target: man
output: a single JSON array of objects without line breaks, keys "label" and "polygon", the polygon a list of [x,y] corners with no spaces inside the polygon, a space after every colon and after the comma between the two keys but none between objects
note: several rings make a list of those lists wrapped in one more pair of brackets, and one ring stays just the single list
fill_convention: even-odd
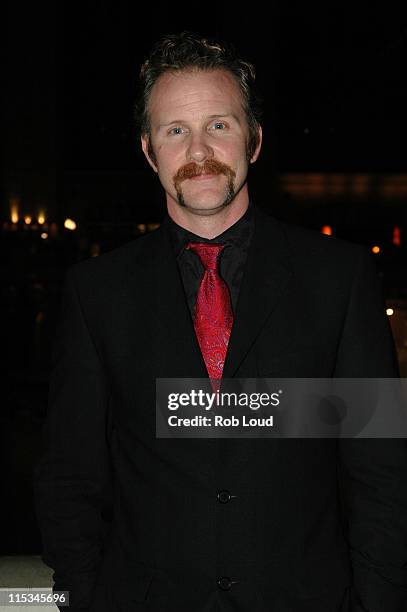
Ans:
[{"label": "man", "polygon": [[247,181],[248,167],[257,160],[263,137],[253,91],[254,69],[222,44],[185,33],[161,39],[142,68],[141,141],[145,156],[165,189],[168,216],[158,230],[104,256],[72,266],[66,277],[62,312],[56,340],[46,429],[48,448],[36,471],[35,488],[46,563],[55,569],[55,590],[70,590],[71,609],[95,611],[207,612],[228,610],[262,612],[402,612],[407,599],[407,454],[405,440],[261,439],[160,439],[155,436],[155,382],[157,378],[310,377],[397,377],[396,358],[373,263],[365,249],[285,224],[263,214],[250,203]]}]

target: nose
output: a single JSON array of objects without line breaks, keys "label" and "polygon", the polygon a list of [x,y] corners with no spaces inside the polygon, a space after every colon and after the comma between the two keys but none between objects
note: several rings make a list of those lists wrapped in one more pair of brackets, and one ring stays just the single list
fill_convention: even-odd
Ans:
[{"label": "nose", "polygon": [[213,151],[211,147],[207,141],[206,135],[201,133],[197,134],[192,134],[190,139],[187,152],[187,156],[189,161],[194,161],[198,163],[202,163],[208,159],[211,159],[213,156]]}]

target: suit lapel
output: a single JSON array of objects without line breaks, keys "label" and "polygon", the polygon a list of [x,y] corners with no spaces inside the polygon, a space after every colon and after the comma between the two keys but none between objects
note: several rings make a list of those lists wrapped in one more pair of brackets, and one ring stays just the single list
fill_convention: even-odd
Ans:
[{"label": "suit lapel", "polygon": [[156,334],[155,333],[156,343],[155,355],[157,367],[157,376],[187,378],[198,378],[207,377],[206,367],[198,344],[192,320],[185,295],[181,277],[169,235],[168,226],[164,224],[157,232],[157,247],[153,261],[153,273],[156,279],[155,286]]},{"label": "suit lapel", "polygon": [[255,209],[254,221],[255,225],[254,232],[249,250],[241,286],[223,374],[224,379],[233,377],[273,311],[278,301],[286,290],[292,274],[288,246],[284,232],[278,221]]}]

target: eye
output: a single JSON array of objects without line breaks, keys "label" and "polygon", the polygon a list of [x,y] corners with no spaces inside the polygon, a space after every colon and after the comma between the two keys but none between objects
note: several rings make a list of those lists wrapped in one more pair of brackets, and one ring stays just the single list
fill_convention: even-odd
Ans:
[{"label": "eye", "polygon": [[226,129],[226,124],[222,122],[217,122],[213,124],[213,129],[216,130],[222,130]]},{"label": "eye", "polygon": [[174,127],[169,130],[169,134],[174,135],[178,135],[182,134],[183,128],[178,126],[177,126],[175,127]]}]

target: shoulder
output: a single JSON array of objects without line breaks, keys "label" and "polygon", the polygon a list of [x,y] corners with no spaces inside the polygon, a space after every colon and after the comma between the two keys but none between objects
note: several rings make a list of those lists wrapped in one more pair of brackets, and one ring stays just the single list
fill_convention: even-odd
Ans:
[{"label": "shoulder", "polygon": [[265,238],[268,233],[270,237],[269,248],[273,250],[273,236],[278,236],[279,244],[284,244],[287,254],[292,262],[305,268],[310,265],[318,267],[343,267],[347,268],[357,265],[361,260],[373,260],[367,247],[342,239],[325,235],[317,231],[279,220],[263,210],[256,209],[256,223],[262,227],[262,232]]},{"label": "shoulder", "polygon": [[66,273],[66,280],[82,286],[99,286],[117,284],[122,282],[131,275],[132,276],[149,265],[157,252],[157,250],[163,239],[161,227],[160,228],[99,256],[86,259],[69,267]]}]

